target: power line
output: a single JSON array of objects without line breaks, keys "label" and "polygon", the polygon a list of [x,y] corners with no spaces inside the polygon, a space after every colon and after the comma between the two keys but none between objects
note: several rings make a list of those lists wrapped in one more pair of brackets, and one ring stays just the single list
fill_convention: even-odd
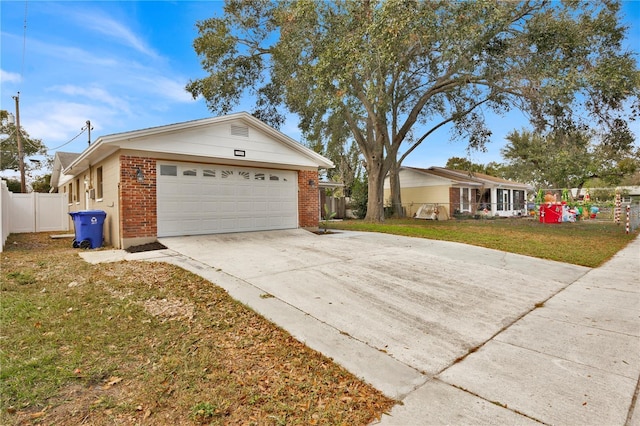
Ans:
[{"label": "power line", "polygon": [[21,75],[21,81],[24,81],[24,72],[26,53],[26,42],[27,22],[28,1],[26,0],[25,1],[25,12],[24,16],[23,37],[23,50],[22,54]]},{"label": "power line", "polygon": [[87,128],[83,128],[80,133],[75,136],[67,142],[57,147],[53,148],[47,149],[47,151],[51,151],[56,150],[70,143],[83,134],[86,129]]}]

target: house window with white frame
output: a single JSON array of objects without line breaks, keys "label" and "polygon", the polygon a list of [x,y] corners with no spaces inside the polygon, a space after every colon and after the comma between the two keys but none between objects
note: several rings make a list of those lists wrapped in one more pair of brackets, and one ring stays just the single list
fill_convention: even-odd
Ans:
[{"label": "house window with white frame", "polygon": [[460,212],[470,212],[471,210],[471,188],[460,188]]},{"label": "house window with white frame", "polygon": [[99,166],[96,170],[96,198],[98,199],[102,199],[103,197],[103,168]]},{"label": "house window with white frame", "polygon": [[513,198],[514,210],[523,210],[525,207],[525,191],[523,190],[513,190]]},{"label": "house window with white frame", "polygon": [[507,189],[497,189],[497,211],[507,211],[511,210],[511,190]]}]

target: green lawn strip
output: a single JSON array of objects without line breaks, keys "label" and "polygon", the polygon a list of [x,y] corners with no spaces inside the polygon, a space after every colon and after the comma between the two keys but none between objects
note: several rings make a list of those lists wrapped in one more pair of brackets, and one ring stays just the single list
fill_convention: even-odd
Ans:
[{"label": "green lawn strip", "polygon": [[408,219],[388,219],[383,224],[370,223],[358,220],[350,220],[338,222],[331,222],[330,227],[336,229],[376,232],[430,239],[457,242],[519,254],[568,263],[590,267],[598,267],[634,239],[637,233],[626,234],[623,226],[612,223],[585,222],[554,224],[542,224],[531,219],[516,218],[512,219],[431,221]]}]

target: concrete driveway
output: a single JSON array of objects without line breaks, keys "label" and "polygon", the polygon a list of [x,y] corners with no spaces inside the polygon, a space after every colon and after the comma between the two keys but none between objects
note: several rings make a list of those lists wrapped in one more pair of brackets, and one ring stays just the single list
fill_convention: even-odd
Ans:
[{"label": "concrete driveway", "polygon": [[[170,249],[192,259],[196,271],[210,268],[210,279],[311,346],[330,356],[392,397],[401,399],[419,385],[442,371],[483,344],[587,272],[588,268],[537,259],[454,243],[370,233],[344,232],[319,236],[304,230],[282,231],[166,238],[160,240]],[[331,343],[327,346],[327,340],[346,340],[344,346]],[[322,329],[322,337],[314,336],[316,327]],[[293,318],[297,311],[301,318]],[[353,352],[348,345],[358,348]]]},{"label": "concrete driveway", "polygon": [[536,425],[543,424],[640,426],[640,277],[640,237],[599,268],[592,269],[459,244],[370,233],[342,232],[320,236],[301,230],[167,238],[160,239],[170,249],[129,255],[123,250],[81,252],[80,256],[93,263],[123,260],[143,260],[175,263],[226,289],[228,293],[389,396],[403,401],[377,423],[387,426],[428,425]]}]

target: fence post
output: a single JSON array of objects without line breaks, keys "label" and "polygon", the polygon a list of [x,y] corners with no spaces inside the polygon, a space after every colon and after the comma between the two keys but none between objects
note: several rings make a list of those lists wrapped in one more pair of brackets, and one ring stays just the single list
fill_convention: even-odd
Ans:
[{"label": "fence post", "polygon": [[629,234],[630,230],[630,209],[631,211],[630,205],[627,205],[626,208],[626,234]]}]

